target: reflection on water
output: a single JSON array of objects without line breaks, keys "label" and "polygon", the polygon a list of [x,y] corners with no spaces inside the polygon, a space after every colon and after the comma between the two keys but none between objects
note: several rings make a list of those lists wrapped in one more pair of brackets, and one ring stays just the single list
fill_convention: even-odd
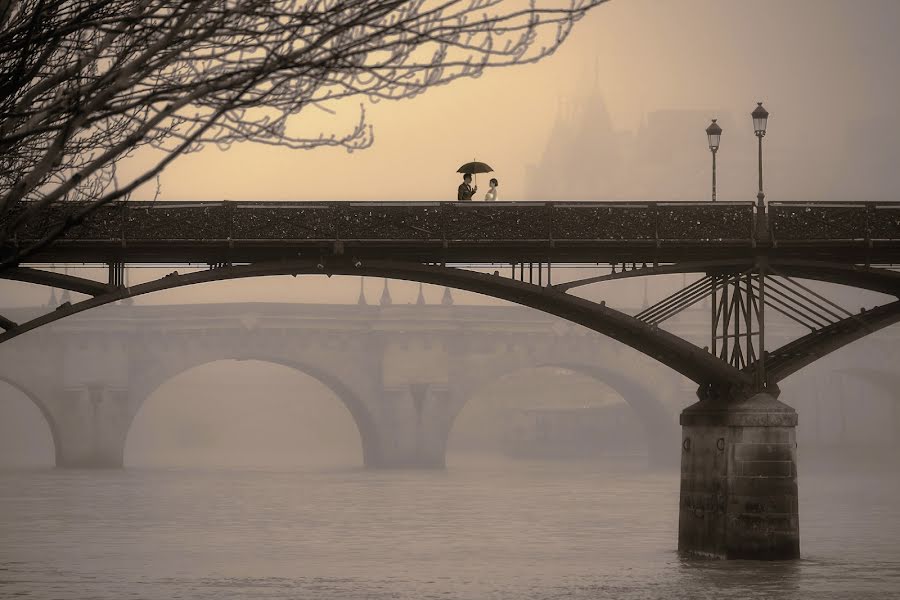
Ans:
[{"label": "reflection on water", "polygon": [[640,461],[598,463],[504,462],[469,459],[454,461],[447,472],[336,470],[147,470],[99,471],[25,470],[0,472],[0,597],[66,598],[474,598],[886,598],[900,590],[900,511],[895,507],[900,485],[896,472],[801,476],[802,561],[787,563],[683,561],[676,555],[678,473],[647,471]]}]

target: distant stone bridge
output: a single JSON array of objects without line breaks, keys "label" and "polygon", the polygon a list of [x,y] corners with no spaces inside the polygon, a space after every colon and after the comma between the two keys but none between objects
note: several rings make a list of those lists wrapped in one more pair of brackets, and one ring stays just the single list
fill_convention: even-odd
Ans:
[{"label": "distant stone bridge", "polygon": [[[146,399],[162,384],[180,373],[203,364],[223,359],[256,360],[284,365],[306,373],[326,385],[349,410],[361,435],[364,464],[371,467],[443,467],[448,436],[456,417],[472,395],[505,375],[542,366],[564,367],[595,378],[618,392],[632,406],[645,429],[651,461],[678,463],[678,430],[675,416],[682,406],[680,376],[654,360],[589,330],[539,312],[517,307],[442,305],[315,305],[251,303],[171,306],[111,306],[40,329],[0,347],[0,379],[21,390],[39,407],[49,426],[55,446],[56,464],[62,467],[121,467],[128,430]],[[34,311],[19,309],[20,317]]]}]

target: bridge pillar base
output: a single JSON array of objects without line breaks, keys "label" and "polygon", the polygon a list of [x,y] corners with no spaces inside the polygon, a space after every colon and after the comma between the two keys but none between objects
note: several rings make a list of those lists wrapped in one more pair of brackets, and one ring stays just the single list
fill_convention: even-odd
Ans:
[{"label": "bridge pillar base", "polygon": [[685,554],[728,559],[783,560],[799,558],[799,527],[795,429],[797,422],[797,412],[768,393],[758,393],[742,400],[705,399],[687,408],[681,413],[682,447],[678,549]]},{"label": "bridge pillar base", "polygon": [[365,458],[366,467],[376,469],[446,469],[446,441],[452,419],[448,415],[447,393],[445,389],[421,384],[388,387],[382,391],[380,418],[378,422],[378,434],[379,444],[375,451],[367,454]]},{"label": "bridge pillar base", "polygon": [[125,391],[99,388],[67,390],[58,395],[52,404],[51,417],[51,429],[54,435],[56,462],[58,468],[76,469],[99,468],[122,468],[124,464],[124,449],[126,436],[133,414]]}]

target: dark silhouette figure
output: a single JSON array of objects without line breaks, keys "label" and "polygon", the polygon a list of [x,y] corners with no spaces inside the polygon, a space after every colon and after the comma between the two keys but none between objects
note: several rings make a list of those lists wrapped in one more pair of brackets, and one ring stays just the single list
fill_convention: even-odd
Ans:
[{"label": "dark silhouette figure", "polygon": [[463,178],[463,183],[460,184],[458,188],[458,201],[463,202],[467,202],[472,201],[472,197],[477,191],[477,185],[473,188],[470,184],[472,180],[472,174],[466,173]]}]

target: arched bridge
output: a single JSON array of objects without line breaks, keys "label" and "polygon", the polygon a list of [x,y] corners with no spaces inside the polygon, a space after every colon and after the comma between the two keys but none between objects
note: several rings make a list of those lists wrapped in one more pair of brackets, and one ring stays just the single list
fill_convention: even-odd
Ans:
[{"label": "arched bridge", "polygon": [[[681,527],[680,546],[687,551],[729,556],[795,556],[799,551],[795,469],[795,412],[777,399],[779,382],[822,356],[900,319],[900,276],[892,267],[900,261],[900,203],[887,203],[657,203],[527,202],[515,203],[134,203],[102,209],[83,222],[68,204],[42,213],[16,243],[30,263],[0,272],[1,277],[64,287],[92,297],[24,322],[4,318],[0,343],[65,316],[128,297],[201,282],[269,275],[346,274],[398,278],[465,289],[535,308],[603,333],[647,355],[696,382],[700,402],[683,412]],[[694,274],[689,285],[633,315],[574,295],[572,290],[624,278],[679,273]],[[667,320],[708,298],[710,307],[708,345],[697,345],[666,330]],[[178,274],[136,286],[125,286],[124,266],[137,263],[208,265],[206,271]],[[809,281],[836,283],[881,295],[861,312],[844,306]],[[40,267],[54,263],[96,263],[108,265],[108,281],[99,282],[52,272]],[[800,325],[806,332],[774,348],[767,315],[777,314]],[[595,264],[596,273],[575,281],[560,278],[559,266]],[[44,241],[51,231],[66,231],[63,238],[48,244]]]},{"label": "arched bridge", "polygon": [[[574,370],[611,386],[631,405],[645,428],[651,459],[659,464],[677,458],[678,433],[675,416],[683,404],[676,374],[648,358],[581,327],[567,325],[565,321],[518,307],[443,305],[337,305],[248,303],[171,306],[111,306],[44,328],[0,348],[0,379],[21,390],[38,406],[48,422],[60,467],[122,467],[126,438],[134,417],[154,390],[177,374],[206,363],[228,359],[264,361],[288,366],[320,380],[347,407],[359,430],[365,465],[376,467],[444,467],[446,442],[456,416],[472,397],[496,380],[533,368],[553,366]],[[10,313],[23,318],[36,309],[19,309]]]}]

